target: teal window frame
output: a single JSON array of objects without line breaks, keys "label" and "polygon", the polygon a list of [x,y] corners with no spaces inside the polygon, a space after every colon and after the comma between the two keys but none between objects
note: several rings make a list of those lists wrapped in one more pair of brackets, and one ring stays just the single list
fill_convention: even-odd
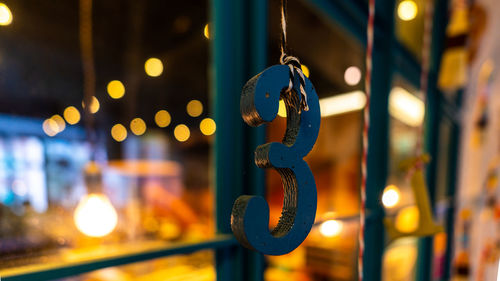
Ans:
[{"label": "teal window frame", "polygon": [[[256,146],[265,142],[265,128],[250,128],[243,123],[239,110],[241,88],[247,80],[267,67],[268,13],[268,0],[210,0],[211,25],[213,37],[211,41],[210,88],[217,129],[213,154],[215,169],[215,213],[217,234],[214,239],[198,243],[179,244],[161,249],[116,257],[23,272],[1,278],[6,281],[23,280],[50,280],[72,276],[103,268],[207,249],[214,249],[218,281],[263,280],[265,262],[263,256],[240,246],[232,235],[230,227],[230,216],[233,202],[241,194],[265,195],[265,173],[253,164],[253,152]],[[416,58],[395,38],[395,10],[396,0],[376,0],[375,36],[373,60],[371,127],[369,139],[370,149],[368,159],[367,206],[369,214],[365,238],[366,245],[364,274],[366,280],[375,281],[381,280],[384,246],[379,242],[386,238],[382,220],[384,211],[380,203],[380,195],[385,186],[388,172],[389,127],[388,98],[394,74],[398,74],[415,88],[419,88],[420,65]],[[446,119],[453,124],[449,155],[448,187],[446,193],[449,198],[446,230],[448,235],[446,265],[449,269],[453,233],[455,180],[458,145],[457,141],[460,131],[459,121],[455,117],[460,107],[460,92],[454,100],[448,100],[436,86],[447,21],[448,0],[439,1],[435,2],[435,9],[432,50],[430,67],[427,111],[426,148],[435,160],[438,156],[439,120]],[[350,36],[356,39],[362,46],[366,46],[367,0],[302,0],[330,24],[341,27]],[[417,266],[417,281],[431,280],[432,238],[426,238],[419,241],[419,256]],[[436,161],[432,161],[427,168],[428,189],[434,207],[435,204],[436,172]],[[449,273],[442,280],[449,280]]]}]

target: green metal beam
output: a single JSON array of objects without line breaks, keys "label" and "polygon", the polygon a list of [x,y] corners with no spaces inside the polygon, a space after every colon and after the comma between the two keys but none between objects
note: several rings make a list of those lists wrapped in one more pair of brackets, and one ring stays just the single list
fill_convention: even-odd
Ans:
[{"label": "green metal beam", "polygon": [[205,249],[220,249],[218,248],[228,249],[232,246],[234,247],[237,243],[236,239],[231,235],[220,235],[214,239],[202,242],[192,243],[179,243],[167,245],[161,248],[156,248],[152,250],[137,252],[124,253],[103,258],[98,258],[86,261],[72,262],[63,262],[52,264],[45,264],[34,266],[19,267],[12,270],[6,270],[0,271],[0,276],[2,281],[17,281],[34,280],[41,281],[58,279],[81,274],[109,267],[117,266],[175,255],[182,254],[186,254]]}]

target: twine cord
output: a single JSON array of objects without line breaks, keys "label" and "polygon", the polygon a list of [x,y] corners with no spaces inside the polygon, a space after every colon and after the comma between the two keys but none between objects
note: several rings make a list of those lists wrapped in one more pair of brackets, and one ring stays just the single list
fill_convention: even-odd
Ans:
[{"label": "twine cord", "polygon": [[290,76],[288,88],[286,90],[287,93],[292,93],[294,82],[294,76],[296,71],[299,75],[300,87],[301,101],[301,105],[299,111],[303,109],[303,110],[308,111],[309,109],[307,102],[307,94],[305,90],[305,76],[302,71],[300,62],[298,58],[287,54],[288,50],[287,41],[287,11],[286,13],[287,0],[281,0],[281,38],[280,51],[281,49],[280,64],[289,66],[290,72]]}]

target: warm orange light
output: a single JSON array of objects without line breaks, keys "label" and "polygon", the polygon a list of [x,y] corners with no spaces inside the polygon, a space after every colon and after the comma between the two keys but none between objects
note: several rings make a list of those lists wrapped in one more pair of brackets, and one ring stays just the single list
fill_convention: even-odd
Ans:
[{"label": "warm orange light", "polygon": [[84,234],[91,237],[102,237],[107,235],[115,229],[118,221],[118,216],[116,211],[107,197],[102,194],[89,194],[82,198],[74,212],[74,222],[78,230]]},{"label": "warm orange light", "polygon": [[416,3],[412,0],[405,0],[401,2],[400,2],[397,10],[399,18],[404,21],[408,21],[413,20],[416,16],[418,12],[418,8]]},{"label": "warm orange light", "polygon": [[112,80],[114,81],[110,81],[107,86],[107,91],[110,97],[114,99],[118,99],[123,97],[125,93],[125,88],[122,82],[118,80]]},{"label": "warm orange light", "polygon": [[187,108],[187,113],[192,117],[197,117],[201,115],[203,111],[203,107],[202,103],[198,100],[191,100],[187,105],[186,110]]},{"label": "warm orange light", "polygon": [[405,233],[410,233],[416,231],[418,227],[419,221],[419,211],[417,207],[415,206],[410,206],[401,210],[396,217],[395,222],[395,226],[398,231]]},{"label": "warm orange light", "polygon": [[155,121],[158,126],[159,127],[163,128],[168,126],[171,122],[171,117],[168,111],[164,110],[159,110],[155,115]]},{"label": "warm orange light", "polygon": [[[92,96],[91,100],[90,109],[90,113],[94,114],[94,113],[98,112],[99,108],[100,108],[100,104],[98,100],[95,96]],[[82,107],[85,108],[86,106],[84,101],[82,101]]]},{"label": "warm orange light", "polygon": [[343,225],[341,221],[331,219],[333,220],[328,220],[322,223],[320,226],[319,230],[322,235],[326,237],[331,237],[338,236],[341,232],[343,228]]},{"label": "warm orange light", "polygon": [[130,124],[130,128],[133,134],[139,136],[144,134],[146,130],[146,124],[143,119],[139,118],[136,118],[132,120]]},{"label": "warm orange light", "polygon": [[42,127],[45,133],[46,134],[51,137],[55,136],[58,132],[58,126],[56,122],[50,118],[48,119],[47,119],[43,122]]},{"label": "warm orange light", "polygon": [[206,24],[204,28],[204,36],[208,39],[210,39],[210,35],[209,24]]},{"label": "warm orange light", "polygon": [[163,71],[163,64],[161,60],[157,58],[149,58],[145,63],[145,71],[147,74],[148,75],[152,77],[157,77],[161,75]]},{"label": "warm orange light", "polygon": [[176,139],[180,142],[184,142],[188,140],[190,136],[190,132],[189,128],[185,125],[183,124],[179,124],[181,125],[177,125],[174,130],[174,135]]},{"label": "warm orange light", "polygon": [[0,3],[0,25],[3,26],[9,25],[12,23],[13,17],[13,16],[8,6],[3,3]]},{"label": "warm orange light", "polygon": [[306,65],[302,64],[301,67],[301,69],[303,73],[306,77],[309,77],[310,73],[309,69]]},{"label": "warm orange light", "polygon": [[344,73],[344,79],[346,83],[347,84],[351,86],[357,85],[360,82],[361,78],[361,72],[359,68],[355,66],[351,66],[347,68]]},{"label": "warm orange light", "polygon": [[214,120],[210,118],[204,118],[200,123],[200,131],[205,135],[211,135],[215,133],[216,129],[216,124]]},{"label": "warm orange light", "polygon": [[382,197],[382,202],[385,207],[390,208],[391,208],[397,205],[400,199],[400,193],[398,188],[394,185],[388,185],[384,190]]},{"label": "warm orange light", "polygon": [[72,125],[76,124],[80,121],[81,117],[80,113],[77,108],[73,106],[70,106],[66,108],[63,113],[64,118],[68,124]]},{"label": "warm orange light", "polygon": [[281,99],[280,98],[279,103],[278,116],[283,117],[287,117],[287,112],[285,102]]},{"label": "warm orange light", "polygon": [[124,141],[127,137],[127,131],[125,127],[121,124],[117,124],[113,126],[111,130],[111,135],[114,140],[118,142],[120,142]]},{"label": "warm orange light", "polygon": [[53,115],[50,119],[51,119],[56,122],[57,126],[57,128],[55,128],[57,132],[58,133],[62,132],[65,128],[66,127],[64,119],[59,115],[55,114],[57,115]]}]

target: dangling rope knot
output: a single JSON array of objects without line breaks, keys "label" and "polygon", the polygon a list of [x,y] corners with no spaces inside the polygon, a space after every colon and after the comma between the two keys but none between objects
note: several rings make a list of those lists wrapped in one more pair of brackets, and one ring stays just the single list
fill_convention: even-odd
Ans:
[{"label": "dangling rope knot", "polygon": [[301,104],[299,110],[299,114],[301,111],[301,109],[308,111],[309,109],[307,101],[307,94],[305,90],[305,77],[302,70],[300,61],[297,57],[288,55],[286,53],[287,46],[286,37],[286,0],[281,0],[281,26],[282,32],[281,45],[281,49],[280,64],[289,66],[290,72],[290,78],[288,87],[286,92],[292,94],[292,90],[294,85],[294,76],[296,71],[299,75],[300,86]]}]

